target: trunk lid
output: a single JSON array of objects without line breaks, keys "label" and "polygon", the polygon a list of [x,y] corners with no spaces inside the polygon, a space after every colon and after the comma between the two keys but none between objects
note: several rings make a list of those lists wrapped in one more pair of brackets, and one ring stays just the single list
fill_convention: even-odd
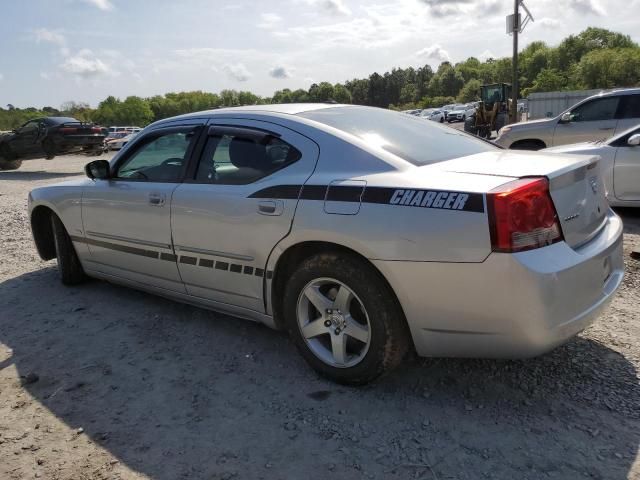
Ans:
[{"label": "trunk lid", "polygon": [[547,177],[549,181],[549,190],[557,212],[565,240],[571,247],[577,247],[587,242],[597,234],[604,225],[609,207],[606,199],[600,166],[599,157],[594,155],[565,155],[530,152],[503,151],[505,152],[488,152],[436,164],[443,170],[459,173],[467,173],[517,178],[539,176]]}]

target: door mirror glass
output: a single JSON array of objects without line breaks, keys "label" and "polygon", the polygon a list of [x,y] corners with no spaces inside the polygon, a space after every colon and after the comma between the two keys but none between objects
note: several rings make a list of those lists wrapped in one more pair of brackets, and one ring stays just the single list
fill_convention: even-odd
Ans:
[{"label": "door mirror glass", "polygon": [[106,160],[96,160],[89,163],[85,166],[85,172],[87,176],[91,179],[108,179],[110,176],[110,163]]},{"label": "door mirror glass", "polygon": [[563,114],[561,118],[561,123],[570,123],[572,119],[572,116],[570,112],[567,112]]},{"label": "door mirror glass", "polygon": [[640,144],[640,134],[634,134],[627,140],[627,144],[630,146],[639,146]]}]

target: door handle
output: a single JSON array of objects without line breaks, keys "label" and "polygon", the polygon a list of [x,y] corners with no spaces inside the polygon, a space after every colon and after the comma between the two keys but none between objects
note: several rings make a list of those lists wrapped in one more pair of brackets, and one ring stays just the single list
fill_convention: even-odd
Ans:
[{"label": "door handle", "polygon": [[150,193],[149,196],[149,203],[154,206],[163,206],[165,203],[166,196],[165,194],[155,193]]},{"label": "door handle", "polygon": [[258,207],[258,213],[263,215],[278,216],[282,214],[284,207],[284,202],[280,200],[269,200],[267,201],[263,201],[259,202]]}]

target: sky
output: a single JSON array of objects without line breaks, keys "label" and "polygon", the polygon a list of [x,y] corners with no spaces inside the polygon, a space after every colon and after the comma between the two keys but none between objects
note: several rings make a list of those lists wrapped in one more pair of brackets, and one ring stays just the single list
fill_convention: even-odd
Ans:
[{"label": "sky", "polygon": [[[201,90],[215,92],[225,89],[249,90],[265,97],[282,88],[307,88],[316,81],[342,82],[399,67],[437,66],[442,60],[460,61],[472,56],[483,59],[511,55],[511,39],[505,32],[505,17],[513,8],[513,0],[260,0],[32,0],[26,1],[0,0],[2,19],[0,33],[0,105],[59,107],[64,101],[83,101],[95,106],[110,94],[122,98],[130,95],[149,96],[175,91]],[[554,46],[569,34],[578,33],[590,25],[630,34],[635,41],[640,41],[640,18],[637,14],[640,0],[524,0],[534,18],[521,36],[521,45],[540,39]]]}]

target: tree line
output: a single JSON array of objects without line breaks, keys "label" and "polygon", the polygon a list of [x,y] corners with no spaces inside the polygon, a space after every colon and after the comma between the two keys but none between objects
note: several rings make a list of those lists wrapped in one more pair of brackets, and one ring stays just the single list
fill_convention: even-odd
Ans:
[{"label": "tree line", "polygon": [[[291,90],[287,88],[275,92],[272,97],[262,97],[247,91],[226,90],[216,93],[198,91],[171,93],[145,98],[130,96],[123,100],[109,96],[94,109],[85,103],[67,102],[58,109],[51,107],[18,109],[10,105],[0,109],[0,130],[15,128],[30,119],[39,116],[64,115],[105,125],[133,125],[144,126],[154,121],[185,113],[222,107],[258,104],[331,101],[396,109],[427,108],[455,102],[465,103],[478,99],[480,85],[490,83],[511,83],[512,58],[489,58],[484,61],[471,57],[459,63],[442,62],[435,72],[428,64],[418,68],[396,68],[382,74],[376,72],[365,78],[359,78],[336,84],[325,82],[314,84],[308,89]],[[591,27],[577,35],[570,35],[554,48],[539,40],[531,43],[519,53],[519,77],[522,97],[535,92],[624,87],[640,85],[640,48],[629,36],[599,28]]]}]

